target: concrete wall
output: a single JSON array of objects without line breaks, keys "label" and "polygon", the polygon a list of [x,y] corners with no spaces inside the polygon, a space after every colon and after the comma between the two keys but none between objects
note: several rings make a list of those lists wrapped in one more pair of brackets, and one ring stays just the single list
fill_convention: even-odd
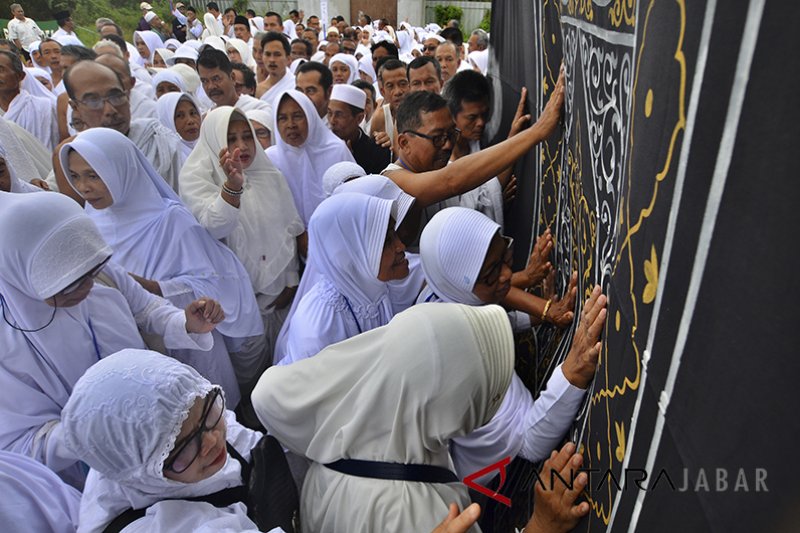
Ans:
[{"label": "concrete wall", "polygon": [[397,12],[398,26],[401,21],[407,21],[412,25],[421,27],[425,25],[428,21],[425,20],[425,0],[403,0],[397,2]]}]

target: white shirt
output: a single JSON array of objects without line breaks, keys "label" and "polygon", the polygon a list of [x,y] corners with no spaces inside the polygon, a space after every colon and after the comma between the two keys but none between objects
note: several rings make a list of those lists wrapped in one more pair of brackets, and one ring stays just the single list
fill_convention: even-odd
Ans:
[{"label": "white shirt", "polygon": [[38,40],[41,40],[44,35],[43,31],[40,29],[34,20],[26,17],[23,22],[15,18],[8,21],[8,39],[12,41],[18,39],[23,48],[27,51],[30,44]]}]

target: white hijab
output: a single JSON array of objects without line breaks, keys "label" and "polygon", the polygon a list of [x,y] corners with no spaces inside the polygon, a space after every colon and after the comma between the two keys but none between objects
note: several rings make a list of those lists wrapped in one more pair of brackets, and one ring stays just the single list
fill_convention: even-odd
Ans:
[{"label": "white hijab", "polygon": [[[4,150],[6,161],[13,170],[16,176],[25,184],[36,178],[41,178],[48,174],[43,165],[47,160],[43,158],[47,151],[35,138],[14,124],[0,116],[0,145]],[[16,134],[14,127],[23,135],[27,135],[27,143]],[[14,180],[12,176],[12,188],[14,185]],[[51,161],[49,167],[53,168]],[[12,192],[20,192],[12,190]]]},{"label": "white hijab", "polygon": [[[156,103],[159,121],[166,127],[180,136],[175,124],[175,115],[176,109],[181,100],[185,100],[191,102],[197,110],[199,115],[202,115],[197,104],[191,94],[186,92],[171,92],[163,95]],[[182,149],[187,158],[198,141],[189,141],[181,137]]]},{"label": "white hijab", "polygon": [[[96,210],[87,203],[85,210],[115,252],[112,260],[129,271],[148,279],[178,282],[190,288],[195,298],[208,297],[219,301],[225,313],[225,318],[216,328],[221,334],[236,338],[259,335],[263,328],[249,278],[242,265],[230,249],[211,237],[200,225],[172,190],[157,173],[144,156],[128,138],[112,129],[93,128],[81,133],[72,141],[61,148],[60,160],[64,173],[68,175],[68,155],[71,149],[79,153],[95,171],[108,188],[114,203],[106,209]],[[111,159],[106,154],[115,154]]]},{"label": "white hijab", "polygon": [[[240,197],[239,222],[225,241],[241,260],[250,276],[255,292],[271,296],[278,296],[285,287],[295,285],[299,282],[296,242],[296,236],[302,233],[303,225],[295,209],[289,189],[284,178],[256,143],[256,148],[251,166],[245,170],[245,193]],[[227,145],[227,135],[229,124],[234,113],[242,120],[247,120],[241,112],[229,106],[222,106],[211,111],[207,114],[201,127],[200,139],[184,165],[180,177],[182,199],[196,216],[210,204],[218,200],[222,184],[227,178],[219,163],[219,151]]]},{"label": "white hijab", "polygon": [[[352,154],[344,142],[325,126],[311,100],[304,94],[295,90],[287,90],[274,101],[279,105],[274,106],[275,125],[274,145],[267,149],[267,156],[285,177],[293,196],[298,212],[306,225],[308,224],[312,214],[325,197],[322,187],[322,178],[326,170],[334,164],[343,161],[354,161]],[[308,135],[304,144],[299,147],[293,147],[285,142],[279,132],[278,119],[280,104],[284,98],[291,98],[299,104],[305,115],[308,125]]]},{"label": "white hijab", "polygon": [[165,64],[169,66],[168,59],[172,58],[175,54],[174,50],[170,50],[169,48],[165,48],[162,44],[162,47],[157,48],[156,51],[164,62]]},{"label": "white hijab", "polygon": [[316,357],[285,367],[272,367],[263,374],[252,395],[253,405],[264,426],[294,453],[304,455],[314,461],[305,480],[301,498],[301,521],[307,531],[432,531],[454,500],[463,508],[471,502],[465,486],[459,483],[426,483],[369,479],[344,475],[322,465],[344,458],[398,463],[431,465],[453,469],[447,446],[451,438],[466,434],[490,420],[500,405],[512,377],[514,361],[513,335],[505,312],[498,305],[475,308],[454,304],[418,305],[396,316],[389,324],[323,350]]},{"label": "white hijab", "polygon": [[157,73],[152,79],[152,85],[154,92],[160,83],[167,82],[176,86],[183,92],[187,91],[186,83],[183,77],[176,71],[170,68],[164,69]]},{"label": "white hijab", "polygon": [[450,207],[436,213],[425,227],[420,238],[420,253],[423,271],[428,285],[420,296],[419,302],[435,301],[454,302],[477,306],[484,303],[472,292],[492,240],[501,228],[498,224],[478,211],[462,207]]},{"label": "white hijab", "polygon": [[152,66],[155,52],[157,48],[163,48],[163,42],[157,34],[151,30],[147,30],[145,31],[134,31],[134,43],[137,36],[144,42],[148,49],[149,53],[149,57],[145,58],[141,58],[140,64],[143,66],[148,65]]},{"label": "white hijab", "polygon": [[[40,192],[43,190],[33,185],[28,182],[23,180],[18,177],[11,159],[8,155],[4,142],[0,142],[0,157],[4,160],[10,180],[10,188],[9,192],[14,193],[21,193]],[[32,173],[30,179],[37,177],[39,177]]]},{"label": "white hijab", "polygon": [[245,41],[237,38],[232,38],[227,41],[226,49],[234,48],[240,55],[242,63],[255,72],[257,65],[252,56],[252,50]]},{"label": "white hijab", "polygon": [[213,14],[209,13],[205,13],[203,17],[204,22],[205,30],[202,36],[204,39],[210,36],[214,36],[218,37],[223,34],[223,28],[221,23]]},{"label": "white hijab", "polygon": [[323,174],[323,191],[326,198],[331,196],[338,187],[347,181],[362,177],[366,175],[366,171],[361,166],[356,163],[347,161],[344,161],[333,165]]},{"label": "white hijab", "polygon": [[57,97],[53,91],[47,89],[36,77],[44,77],[52,83],[52,77],[50,73],[40,68],[31,68],[25,67],[25,76],[21,83],[20,88],[27,91],[33,96],[46,97],[53,101],[56,101]]},{"label": "white hijab", "polygon": [[[182,425],[195,401],[207,395],[213,386],[192,368],[158,353],[142,350],[123,350],[105,358],[86,372],[78,382],[62,414],[66,446],[91,468],[82,499],[79,532],[100,532],[120,513],[129,508],[143,508],[165,499],[189,498],[213,493],[242,483],[240,464],[229,457],[222,469],[211,477],[196,483],[185,483],[168,479],[163,474],[164,461],[172,450]],[[261,435],[238,425],[232,415],[227,415],[229,440],[246,459]],[[206,507],[186,502],[185,512],[191,514]]]},{"label": "white hijab", "polygon": [[354,55],[343,53],[337,53],[329,60],[329,67],[332,69],[334,63],[339,62],[348,67],[349,71],[349,77],[345,83],[349,85],[359,78],[359,64]]},{"label": "white hijab", "polygon": [[270,133],[271,144],[273,142],[275,133],[273,132],[274,124],[273,111],[271,107],[267,109],[250,109],[244,112],[248,120],[255,121],[259,123],[267,129]]},{"label": "white hijab", "polygon": [[315,283],[302,297],[293,314],[285,321],[285,353],[275,354],[284,365],[316,354],[320,349],[358,334],[387,324],[393,315],[387,283],[377,279],[389,221],[395,202],[360,194],[344,194],[333,196],[322,202],[309,223],[309,270]]}]

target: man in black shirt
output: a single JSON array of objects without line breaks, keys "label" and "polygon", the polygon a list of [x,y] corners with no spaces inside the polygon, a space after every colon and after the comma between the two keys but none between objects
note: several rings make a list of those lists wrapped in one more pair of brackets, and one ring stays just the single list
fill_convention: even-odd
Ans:
[{"label": "man in black shirt", "polygon": [[350,85],[340,84],[333,87],[328,109],[328,116],[331,129],[338,137],[345,141],[355,160],[368,174],[380,174],[391,161],[391,151],[387,148],[383,148],[376,144],[359,126],[364,117],[364,110],[366,102],[366,94],[360,89]]}]

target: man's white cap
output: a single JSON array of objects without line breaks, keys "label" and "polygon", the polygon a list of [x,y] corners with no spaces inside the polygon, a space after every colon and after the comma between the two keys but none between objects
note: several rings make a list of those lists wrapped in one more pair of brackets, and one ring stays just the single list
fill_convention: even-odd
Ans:
[{"label": "man's white cap", "polygon": [[157,18],[157,15],[152,11],[148,11],[144,16],[145,21],[149,23],[150,22],[155,18]]},{"label": "man's white cap", "polygon": [[341,101],[363,110],[366,104],[366,95],[364,91],[355,86],[343,84],[337,84],[333,86],[331,97],[331,100]]},{"label": "man's white cap", "polygon": [[170,58],[165,60],[165,63],[170,66],[174,65],[177,59],[190,59],[196,62],[199,56],[197,51],[191,46],[186,44],[183,44],[176,50],[174,56]]},{"label": "man's white cap", "polygon": [[140,9],[144,10],[148,10],[148,11],[152,10],[152,6],[149,3],[145,2],[141,2],[140,5]]}]

